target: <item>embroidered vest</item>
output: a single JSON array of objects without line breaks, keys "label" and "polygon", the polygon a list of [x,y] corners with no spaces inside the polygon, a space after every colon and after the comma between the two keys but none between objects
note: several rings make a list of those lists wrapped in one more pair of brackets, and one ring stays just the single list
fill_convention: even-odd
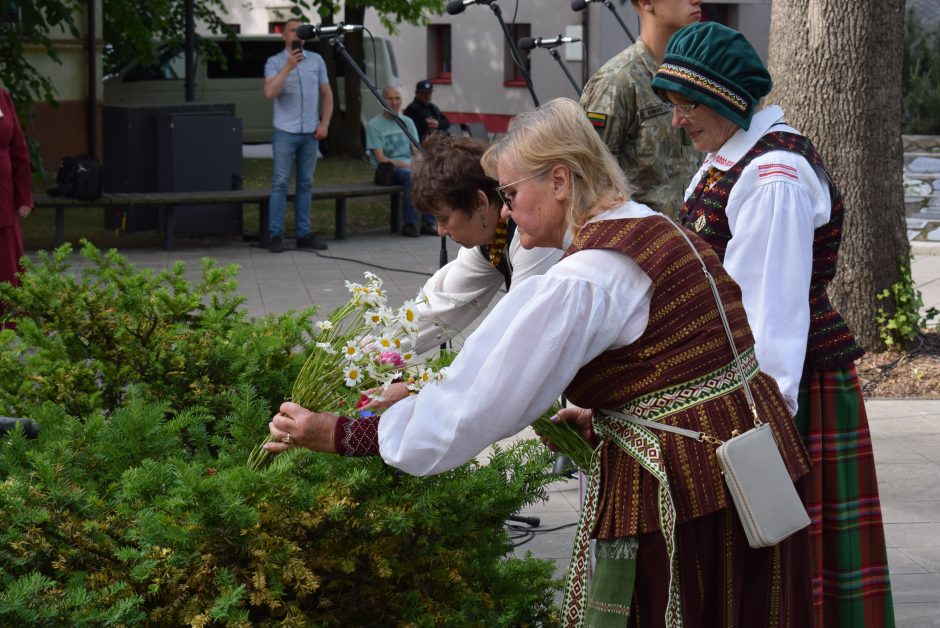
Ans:
[{"label": "embroidered vest", "polygon": [[[715,300],[699,262],[675,226],[661,216],[590,223],[578,233],[566,255],[585,249],[619,250],[633,259],[652,281],[649,321],[643,335],[629,346],[605,352],[581,368],[564,393],[573,403],[586,408],[629,408],[638,416],[711,434],[725,440],[733,430],[747,430],[754,424],[733,364],[733,357]],[[658,483],[634,458],[610,442],[603,445],[601,464],[602,483],[595,535],[599,538],[615,538],[658,530]],[[728,507],[729,503],[713,447],[679,435],[663,432],[658,434],[673,493],[679,523]],[[759,373],[750,381],[761,417],[771,423],[788,467],[794,479],[809,470],[805,452],[785,404],[772,379]],[[716,255],[703,241],[691,235],[718,287],[738,351],[751,357],[750,371],[757,371],[753,361],[753,338],[748,327],[739,288],[721,267]]]},{"label": "embroidered vest", "polygon": [[757,157],[773,150],[783,150],[798,153],[814,166],[826,172],[832,196],[832,208],[829,222],[814,231],[812,271],[809,294],[810,322],[806,357],[804,361],[804,373],[817,372],[852,363],[864,353],[855,341],[851,331],[840,314],[833,308],[826,290],[836,271],[839,245],[841,240],[844,208],[841,194],[829,176],[820,156],[807,137],[791,133],[775,132],[764,135],[743,158],[717,179],[705,174],[680,211],[680,221],[687,227],[693,230],[713,248],[722,260],[731,236],[726,213],[726,207],[730,193],[745,168]]},{"label": "embroidered vest", "polygon": [[[516,230],[516,224],[511,218],[507,222],[507,231],[504,244],[503,242],[504,249],[496,268],[503,277],[507,291],[510,289],[512,277],[512,268],[509,256],[509,247]],[[490,248],[487,244],[479,245],[478,249],[487,262],[491,262]]]}]

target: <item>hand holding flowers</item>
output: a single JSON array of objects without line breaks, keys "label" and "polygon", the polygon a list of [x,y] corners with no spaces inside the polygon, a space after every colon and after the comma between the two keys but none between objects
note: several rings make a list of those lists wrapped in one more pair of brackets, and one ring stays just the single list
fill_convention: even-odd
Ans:
[{"label": "hand holding flowers", "polygon": [[[349,302],[336,310],[325,320],[317,323],[318,334],[313,340],[313,347],[293,385],[290,402],[285,403],[269,425],[270,435],[268,441],[256,448],[249,458],[249,467],[260,468],[267,463],[272,452],[282,451],[295,444],[322,451],[334,451],[331,439],[337,413],[349,414],[358,410],[355,406],[360,390],[367,388],[376,408],[386,406],[377,393],[399,383],[403,385],[395,388],[397,400],[433,381],[444,378],[443,371],[430,368],[418,361],[413,351],[406,349],[403,340],[410,339],[412,344],[417,333],[417,315],[414,301],[407,301],[395,311],[387,307],[381,279],[368,271],[362,284],[345,282],[351,296]],[[298,438],[293,428],[299,428],[303,434]],[[328,431],[328,439],[324,441],[323,431]]]}]

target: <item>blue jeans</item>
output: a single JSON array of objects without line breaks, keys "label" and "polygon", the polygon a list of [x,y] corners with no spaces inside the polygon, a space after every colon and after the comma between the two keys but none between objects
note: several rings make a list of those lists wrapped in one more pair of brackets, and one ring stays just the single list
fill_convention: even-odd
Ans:
[{"label": "blue jeans", "polygon": [[[413,204],[411,197],[411,170],[403,168],[396,168],[394,175],[394,179],[395,183],[404,186],[403,203],[403,218],[404,224],[417,224],[418,217],[416,209]],[[436,221],[433,215],[428,213],[423,213],[421,218],[424,223],[436,228]]]},{"label": "blue jeans", "polygon": [[295,234],[298,239],[310,235],[310,215],[312,186],[318,152],[319,141],[315,139],[312,133],[289,133],[274,127],[272,137],[273,167],[273,180],[269,203],[269,228],[271,237],[283,237],[287,195],[292,165],[296,165],[296,183],[294,207],[295,219]]}]

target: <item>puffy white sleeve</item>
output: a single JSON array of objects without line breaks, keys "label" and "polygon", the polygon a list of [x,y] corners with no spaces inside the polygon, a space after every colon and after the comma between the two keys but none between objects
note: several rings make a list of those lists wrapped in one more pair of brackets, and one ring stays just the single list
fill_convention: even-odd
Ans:
[{"label": "puffy white sleeve", "polygon": [[[440,269],[427,281],[422,290],[425,298],[416,304],[418,312],[418,334],[413,348],[419,354],[429,350],[462,332],[487,308],[504,285],[504,276],[485,259],[477,247],[468,248],[460,247],[455,259]],[[516,286],[528,277],[545,273],[564,253],[560,250],[547,248],[523,249],[515,236],[509,250],[513,271],[511,288]]]},{"label": "puffy white sleeve", "polygon": [[516,289],[527,278],[544,274],[561,258],[564,252],[559,249],[538,247],[526,250],[522,245],[517,231],[510,243],[509,250],[510,261],[512,268],[512,277],[510,290]]},{"label": "puffy white sleeve", "polygon": [[[565,259],[583,258],[582,263],[591,261],[586,253],[602,254],[599,262],[584,264],[585,271],[597,275],[598,263],[614,271],[607,285],[584,278],[584,271],[576,265],[556,266],[549,274],[527,279],[505,296],[467,340],[453,364],[446,371],[446,379],[425,386],[418,395],[411,396],[390,407],[380,419],[378,431],[381,457],[390,465],[417,476],[443,472],[467,462],[492,443],[517,433],[534,421],[560,395],[582,366],[607,349],[630,343],[643,333],[649,316],[650,281],[627,256],[609,251],[585,251]],[[616,275],[617,264],[629,272]]]},{"label": "puffy white sleeve", "polygon": [[812,268],[814,230],[829,220],[831,208],[828,185],[806,160],[796,154],[775,151],[754,160],[744,171],[729,197],[727,212],[731,234],[724,260],[724,267],[740,286],[747,318],[755,339],[755,351],[761,370],[775,379],[792,413],[796,414],[799,385],[803,372],[810,318],[808,298]]}]

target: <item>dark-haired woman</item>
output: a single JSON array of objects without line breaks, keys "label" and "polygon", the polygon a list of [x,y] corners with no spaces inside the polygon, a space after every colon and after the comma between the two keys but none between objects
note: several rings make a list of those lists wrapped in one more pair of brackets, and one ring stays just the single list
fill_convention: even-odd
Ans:
[{"label": "dark-haired woman", "polygon": [[424,301],[417,304],[419,315],[419,332],[413,349],[420,354],[463,331],[487,308],[502,288],[510,289],[529,277],[543,274],[561,257],[562,251],[550,248],[523,249],[513,222],[499,216],[502,204],[496,189],[498,183],[486,175],[479,161],[487,145],[476,139],[434,134],[424,144],[427,153],[414,160],[412,199],[418,210],[435,215],[439,234],[449,237],[461,246],[455,259],[435,273],[423,287]]}]

